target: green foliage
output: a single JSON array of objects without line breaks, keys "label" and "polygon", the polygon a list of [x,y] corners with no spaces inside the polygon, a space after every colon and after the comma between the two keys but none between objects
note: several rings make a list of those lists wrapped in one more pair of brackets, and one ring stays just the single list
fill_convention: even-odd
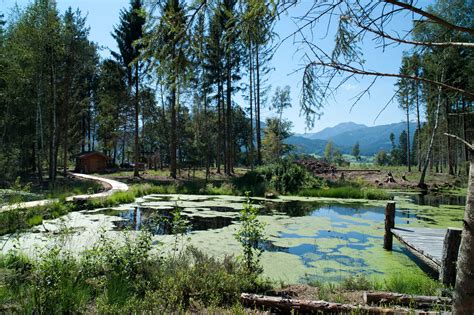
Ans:
[{"label": "green foliage", "polygon": [[388,200],[391,198],[389,192],[388,194],[385,190],[372,188],[363,188],[355,186],[344,186],[340,187],[327,187],[312,189],[302,189],[297,194],[301,196],[312,197],[342,198],[351,199],[358,199],[381,200]]},{"label": "green foliage", "polygon": [[359,142],[356,142],[353,147],[352,152],[352,154],[357,161],[360,161],[361,157],[360,156],[360,147]]},{"label": "green foliage", "polygon": [[10,192],[6,198],[2,195],[2,199],[6,199],[10,205],[12,204],[19,203],[24,201],[28,201],[31,196],[30,192],[31,190],[31,183],[22,184],[21,182],[21,178],[18,176],[14,182],[10,187],[8,191]]},{"label": "green foliage", "polygon": [[110,239],[102,235],[98,243],[78,258],[65,251],[61,251],[59,246],[45,250],[36,261],[12,252],[0,260],[0,266],[8,270],[5,289],[1,302],[11,304],[21,313],[86,313],[90,312],[109,313],[163,312],[167,311],[186,310],[190,307],[198,305],[202,307],[227,307],[238,303],[241,292],[261,292],[269,287],[268,283],[259,279],[253,274],[248,274],[247,270],[235,259],[231,257],[218,260],[203,253],[193,247],[189,247],[178,255],[161,258],[150,254],[151,242],[151,235],[147,233],[140,233],[136,235],[129,234],[123,240]]},{"label": "green foliage", "polygon": [[330,163],[333,161],[334,153],[334,147],[332,139],[327,142],[327,144],[324,151],[324,157],[326,161]]},{"label": "green foliage", "polygon": [[426,295],[431,296],[438,295],[443,288],[442,284],[436,281],[419,274],[403,274],[396,274],[381,278],[377,278],[369,279],[366,275],[360,274],[355,275],[344,278],[340,283],[323,282],[317,281],[308,283],[312,286],[320,288],[320,292],[325,296],[318,298],[331,298],[336,292],[344,290],[367,290],[386,291],[405,294],[422,295]]},{"label": "green foliage", "polygon": [[361,274],[357,274],[357,275],[348,277],[343,279],[342,283],[340,285],[343,289],[350,290],[375,290],[378,284],[375,282],[371,281],[365,276]]},{"label": "green foliage", "polygon": [[337,148],[334,152],[333,157],[335,165],[336,163],[339,166],[348,166],[351,164],[347,161],[346,161],[341,153]]},{"label": "green foliage", "polygon": [[268,189],[271,189],[283,194],[288,193],[294,193],[302,189],[319,187],[321,183],[306,170],[302,167],[289,160],[285,159],[277,163],[264,166],[258,168],[257,172],[263,175],[267,184]]},{"label": "green foliage", "polygon": [[250,192],[251,195],[256,196],[262,196],[266,193],[268,183],[265,175],[261,172],[259,167],[259,169],[255,171],[250,171],[239,177],[235,177],[232,181],[233,185],[242,192]]},{"label": "green foliage", "polygon": [[264,130],[264,137],[262,143],[262,156],[265,163],[275,163],[281,158],[289,153],[293,148],[291,145],[284,143],[284,140],[292,135],[291,130],[292,126],[292,122],[285,119],[279,118],[267,118],[266,123],[266,127]]},{"label": "green foliage", "polygon": [[239,218],[241,226],[235,236],[236,240],[243,246],[243,262],[248,272],[252,274],[259,274],[264,271],[260,265],[260,257],[263,251],[261,243],[265,241],[264,224],[259,221],[257,217],[259,212],[257,208],[252,205],[248,193],[247,194],[247,199],[242,210],[240,211]]},{"label": "green foliage", "polygon": [[407,294],[428,295],[436,295],[443,286],[438,282],[418,274],[404,273],[400,273],[389,277],[384,280],[384,288],[389,291],[403,293]]},{"label": "green foliage", "polygon": [[233,185],[229,183],[224,183],[219,186],[215,186],[214,184],[210,183],[208,183],[205,187],[205,188],[198,191],[202,194],[217,195],[234,195],[238,193]]},{"label": "green foliage", "polygon": [[0,235],[14,232],[20,229],[28,228],[35,225],[41,224],[43,219],[54,219],[67,213],[73,209],[72,203],[54,202],[47,205],[24,209],[13,209],[2,212],[0,212]]}]

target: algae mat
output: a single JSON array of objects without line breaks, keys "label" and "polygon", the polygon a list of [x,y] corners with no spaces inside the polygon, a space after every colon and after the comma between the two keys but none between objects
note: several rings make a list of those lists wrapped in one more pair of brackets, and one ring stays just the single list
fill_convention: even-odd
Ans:
[{"label": "algae mat", "polygon": [[[369,278],[409,272],[419,274],[424,274],[418,265],[408,256],[403,247],[396,244],[392,253],[382,250],[384,215],[384,202],[319,198],[292,198],[287,197],[277,200],[253,199],[261,214],[258,219],[264,222],[267,238],[260,246],[265,249],[261,261],[267,276],[276,281],[291,283],[325,280],[338,281],[353,274],[366,274]],[[97,241],[100,235],[104,234],[120,242],[127,235],[149,229],[153,234],[154,253],[164,254],[192,245],[214,256],[239,255],[241,248],[234,236],[239,227],[238,214],[245,200],[241,197],[231,196],[151,195],[136,199],[135,203],[109,209],[99,209],[71,213],[59,219],[47,221],[43,225],[13,236],[9,235],[3,237],[3,251],[20,250],[31,256],[37,256],[41,249],[60,242],[62,247],[79,254]],[[413,204],[408,197],[397,196],[396,226],[407,225],[436,227],[459,226],[462,218],[463,206],[426,206]],[[174,208],[179,208],[183,216],[188,222],[188,233],[177,242],[171,228],[172,215]]]}]

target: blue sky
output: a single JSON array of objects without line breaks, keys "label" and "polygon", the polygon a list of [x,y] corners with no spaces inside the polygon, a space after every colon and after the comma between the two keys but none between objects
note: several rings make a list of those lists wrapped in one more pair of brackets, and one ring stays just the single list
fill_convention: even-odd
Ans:
[{"label": "blue sky", "polygon": [[[371,88],[370,97],[366,96],[350,111],[354,97],[370,83],[370,78],[349,81],[340,88],[336,96],[325,109],[322,118],[316,121],[314,129],[306,131],[304,118],[300,116],[299,104],[302,76],[301,71],[294,71],[302,67],[302,55],[304,51],[290,38],[280,46],[270,65],[275,69],[269,74],[268,82],[272,87],[271,95],[275,87],[289,85],[292,92],[293,107],[285,112],[284,116],[294,123],[294,133],[315,132],[342,122],[352,121],[370,126],[398,122],[404,120],[404,114],[398,107],[396,102],[389,105],[386,109],[374,123],[374,120],[381,109],[393,95],[395,80],[382,78]],[[128,5],[129,0],[57,0],[58,9],[63,13],[68,7],[79,8],[87,18],[87,23],[91,26],[90,38],[104,48],[101,55],[108,55],[107,48],[115,49],[115,43],[110,34],[114,26],[118,23],[120,10]],[[389,48],[384,51],[376,47],[376,43],[368,38],[363,44],[364,57],[366,61],[365,68],[389,72],[397,72],[399,67],[403,50],[407,48],[399,46]],[[301,16],[313,1],[309,0],[302,0],[296,7],[289,10],[287,15],[277,22],[275,30],[280,38],[284,38],[295,30],[294,17]],[[325,21],[321,21],[321,27],[316,30],[313,40],[326,50],[330,50],[334,42],[334,37],[330,30],[329,36],[322,38],[325,31]],[[395,30],[400,31],[407,30],[411,24],[411,16],[401,16],[390,25]],[[1,12],[8,14],[9,10],[17,3],[22,7],[31,1],[25,0],[0,0]],[[273,115],[271,110],[264,108],[261,113],[264,118]],[[237,95],[236,99],[239,104],[245,105],[242,97]],[[426,1],[420,1],[419,5],[424,3]]]}]

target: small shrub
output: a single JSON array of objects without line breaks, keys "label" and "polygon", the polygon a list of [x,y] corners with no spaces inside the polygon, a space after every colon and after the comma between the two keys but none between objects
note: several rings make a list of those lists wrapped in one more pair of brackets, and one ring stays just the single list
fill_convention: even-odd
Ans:
[{"label": "small shrub", "polygon": [[255,196],[262,196],[265,194],[267,187],[267,181],[264,174],[260,172],[254,171],[250,171],[241,176],[242,177],[237,177],[233,179],[233,183],[235,186],[241,193],[250,192],[250,195]]},{"label": "small shrub", "polygon": [[247,195],[247,199],[242,210],[240,212],[239,218],[241,225],[235,237],[243,247],[243,261],[249,273],[260,274],[263,270],[260,264],[260,257],[263,251],[261,244],[265,239],[264,232],[264,224],[259,221],[257,217],[259,212],[251,203],[248,192]]}]

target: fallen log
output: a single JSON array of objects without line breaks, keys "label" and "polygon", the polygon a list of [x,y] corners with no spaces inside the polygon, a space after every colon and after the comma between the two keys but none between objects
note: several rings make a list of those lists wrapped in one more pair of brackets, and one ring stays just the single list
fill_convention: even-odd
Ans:
[{"label": "fallen log", "polygon": [[438,305],[449,305],[453,302],[451,298],[444,297],[430,296],[412,295],[395,293],[385,292],[369,292],[365,291],[364,294],[364,302],[367,304],[395,304],[403,306],[409,306],[421,308],[429,308]]},{"label": "fallen log", "polygon": [[280,312],[288,312],[295,311],[301,313],[334,314],[374,314],[372,315],[381,314],[399,315],[412,314],[438,314],[440,313],[418,312],[403,308],[391,308],[371,306],[361,305],[355,305],[335,303],[324,301],[302,300],[253,294],[245,293],[241,293],[241,303],[248,307],[265,307],[265,309],[269,309]]}]

